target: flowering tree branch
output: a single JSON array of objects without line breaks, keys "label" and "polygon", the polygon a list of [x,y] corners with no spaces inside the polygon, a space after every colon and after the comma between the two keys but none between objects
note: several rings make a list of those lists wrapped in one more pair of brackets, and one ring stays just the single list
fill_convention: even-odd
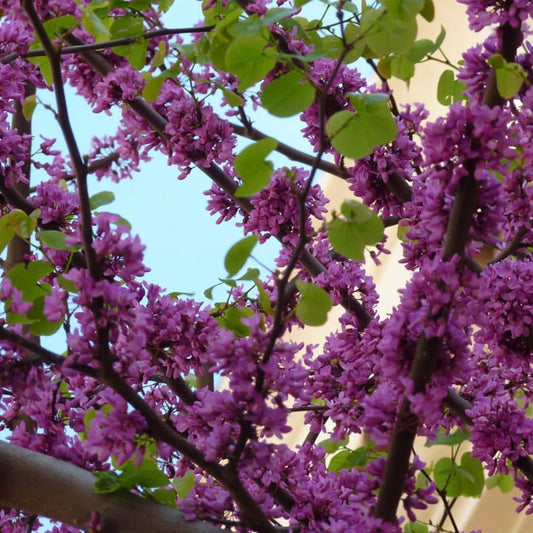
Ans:
[{"label": "flowering tree branch", "polygon": [[105,495],[95,493],[93,487],[97,478],[88,471],[58,459],[0,441],[0,467],[3,473],[0,485],[0,506],[22,509],[29,513],[44,514],[52,518],[88,531],[91,523],[98,527],[104,533],[118,531],[128,531],[132,533],[143,533],[147,531],[171,531],[179,533],[216,533],[222,531],[218,527],[197,521],[193,522],[186,521],[182,513],[175,509],[145,499],[126,492],[122,492]]}]

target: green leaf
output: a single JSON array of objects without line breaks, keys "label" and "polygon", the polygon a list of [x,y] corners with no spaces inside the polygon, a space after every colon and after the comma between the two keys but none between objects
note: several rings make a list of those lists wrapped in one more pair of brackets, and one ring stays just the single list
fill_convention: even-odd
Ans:
[{"label": "green leaf", "polygon": [[250,256],[253,249],[257,243],[258,239],[256,235],[250,235],[237,242],[230,248],[225,257],[224,264],[229,276],[233,276],[239,272]]},{"label": "green leaf", "polygon": [[396,123],[388,107],[388,96],[383,94],[368,94],[364,95],[356,95],[349,97],[356,111],[354,112],[344,110],[332,115],[326,125],[326,132],[334,148],[344,156],[354,159],[359,159],[368,155],[377,147],[392,141],[396,138],[397,132]]},{"label": "green leaf", "polygon": [[453,462],[450,458],[446,457],[439,460],[436,464],[434,470],[434,479],[437,486],[440,490],[445,490],[447,495],[451,497],[465,496],[476,497],[480,497],[484,486],[484,475],[483,468],[480,462],[477,458],[472,457],[470,451],[462,455],[460,465]]},{"label": "green leaf", "polygon": [[6,275],[11,281],[13,285],[23,293],[23,298],[25,301],[32,302],[38,298],[49,292],[42,285],[38,283],[43,277],[49,274],[53,271],[53,267],[49,263],[42,261],[33,261],[29,263],[19,263],[9,270]]},{"label": "green leaf", "polygon": [[467,88],[463,83],[456,80],[453,70],[444,70],[440,77],[437,88],[437,99],[439,103],[445,106],[449,106],[451,104],[464,99],[462,92]]},{"label": "green leaf", "polygon": [[383,237],[384,231],[384,224],[380,217],[371,210],[365,205],[355,201],[346,201],[342,204],[341,211],[346,219],[336,218],[330,222],[328,230],[328,238],[334,250],[343,255],[356,261],[360,261],[364,260],[364,250],[366,245],[372,245],[380,242]]},{"label": "green leaf", "polygon": [[111,203],[115,200],[115,196],[112,192],[108,191],[102,191],[91,196],[89,200],[91,209],[92,210],[98,209],[98,208]]},{"label": "green leaf", "polygon": [[272,114],[279,117],[288,117],[299,113],[308,108],[313,102],[315,95],[315,89],[309,81],[303,77],[302,73],[298,70],[295,70],[283,75],[265,86],[261,95],[261,101],[264,107]]},{"label": "green leaf", "polygon": [[42,76],[48,87],[53,87],[53,76],[50,62],[47,56],[37,57],[28,59],[39,68]]},{"label": "green leaf", "polygon": [[351,50],[346,55],[343,61],[346,64],[352,63],[361,57],[364,51],[366,44],[364,37],[364,35],[359,26],[352,23],[350,23],[345,26],[344,35],[347,45]]},{"label": "green leaf", "polygon": [[226,52],[225,59],[225,66],[228,71],[236,75],[240,79],[239,87],[239,91],[243,91],[263,79],[270,70],[275,66],[276,60],[265,52],[268,42],[262,35],[255,35],[253,36],[244,36],[236,38],[229,46]]},{"label": "green leaf", "polygon": [[122,467],[123,472],[119,475],[121,487],[128,490],[137,486],[150,488],[153,487],[159,487],[168,485],[170,482],[167,476],[157,467],[157,463],[150,457],[145,457],[141,465],[137,466],[134,461],[130,460],[125,463]]},{"label": "green leaf", "polygon": [[486,60],[490,66],[494,68],[496,76],[497,88],[500,95],[505,99],[510,99],[514,97],[527,79],[527,75],[522,66],[517,63],[508,62],[499,54],[495,54]]},{"label": "green leaf", "polygon": [[239,307],[229,306],[222,314],[216,318],[217,322],[224,328],[234,333],[236,337],[246,337],[250,335],[250,327],[242,323],[242,318],[248,318],[255,313],[252,309],[245,307],[237,308]]},{"label": "green leaf", "polygon": [[79,292],[75,284],[72,280],[64,278],[65,277],[61,275],[57,277],[57,280],[60,286],[64,289],[71,293],[76,294]]},{"label": "green leaf", "polygon": [[95,37],[96,42],[100,42],[105,41],[111,39],[112,33],[104,23],[92,10],[86,9],[83,15],[81,22],[84,27],[89,33]]},{"label": "green leaf", "polygon": [[0,217],[0,254],[7,247],[15,235],[15,233],[10,224],[7,215],[3,215],[5,216]]},{"label": "green leaf", "polygon": [[332,307],[332,302],[331,298],[327,292],[321,288],[311,283],[299,280],[296,280],[295,284],[300,293],[300,297],[296,305],[295,310],[296,315],[300,321],[309,326],[319,326],[324,324],[327,320],[328,313]]},{"label": "green leaf", "polygon": [[368,448],[365,446],[354,450],[343,450],[333,456],[329,463],[328,468],[328,472],[338,472],[343,469],[346,470],[350,470],[356,467],[360,467],[365,465],[367,461]]},{"label": "green leaf", "polygon": [[244,103],[244,99],[239,95],[234,92],[222,87],[221,89],[226,100],[228,104],[232,107],[239,107],[243,105]]},{"label": "green leaf", "polygon": [[340,440],[335,440],[328,438],[318,443],[319,447],[320,446],[329,454],[336,452],[338,449],[347,445],[349,440],[348,438]]},{"label": "green leaf", "polygon": [[4,215],[7,219],[9,225],[14,232],[20,237],[24,239],[29,239],[31,235],[36,227],[37,223],[37,218],[28,215],[23,211],[19,209],[15,209]]},{"label": "green leaf", "polygon": [[380,57],[392,53],[402,52],[407,50],[415,40],[417,33],[417,24],[415,18],[402,19],[382,9],[370,9],[364,12],[361,21],[361,30],[366,34],[366,42],[372,51]]},{"label": "green leaf", "polygon": [[427,525],[425,524],[420,523],[416,522],[410,522],[406,524],[405,523],[404,530],[403,528],[404,533],[428,533],[429,530]]},{"label": "green leaf", "polygon": [[187,472],[185,475],[179,478],[175,478],[172,482],[172,485],[175,490],[180,498],[186,498],[194,486],[195,484],[195,475],[191,472]]},{"label": "green leaf", "polygon": [[163,65],[167,52],[166,42],[161,40],[158,44],[156,51],[152,58],[149,65],[153,68],[157,68]]},{"label": "green leaf", "polygon": [[433,0],[425,0],[424,5],[420,12],[420,14],[426,21],[431,22],[432,22],[435,16],[435,10]]},{"label": "green leaf", "polygon": [[236,196],[241,197],[248,196],[256,193],[263,189],[269,183],[273,168],[273,163],[269,161],[265,161],[266,156],[277,147],[278,141],[272,138],[265,138],[247,147],[238,154],[235,159],[235,169],[243,182],[236,192]]},{"label": "green leaf", "polygon": [[[73,15],[64,15],[56,17],[47,20],[42,24],[49,38],[53,41],[75,28],[79,23]],[[42,48],[42,43],[38,38],[31,44],[37,48]]]},{"label": "green leaf", "polygon": [[504,493],[511,492],[515,486],[512,474],[506,474],[498,473],[494,475],[487,478],[485,482],[486,488],[491,489],[497,487]]},{"label": "green leaf", "polygon": [[119,477],[115,472],[110,471],[106,472],[92,472],[98,478],[93,487],[95,493],[100,494],[106,494],[115,492],[122,489]]},{"label": "green leaf", "polygon": [[35,94],[31,94],[33,95],[30,95],[25,98],[22,110],[24,118],[29,122],[31,119],[36,106],[37,101],[36,97],[37,98]]},{"label": "green leaf", "polygon": [[386,8],[392,17],[404,20],[408,20],[412,19],[424,8],[425,0],[381,0],[381,2]]},{"label": "green leaf", "polygon": [[173,508],[176,507],[176,496],[173,490],[166,489],[157,489],[150,492],[150,496],[158,502]]},{"label": "green leaf", "polygon": [[162,85],[166,78],[163,76],[152,76],[152,74],[148,72],[144,72],[143,76],[146,82],[143,88],[142,94],[143,98],[150,102],[155,102],[157,99],[160,93]]},{"label": "green leaf", "polygon": [[66,235],[59,231],[53,230],[44,230],[36,234],[36,236],[40,241],[41,243],[49,248],[57,250],[70,250],[71,248],[65,243]]},{"label": "green leaf", "polygon": [[469,431],[464,431],[460,429],[456,429],[453,433],[445,434],[443,429],[441,432],[436,438],[426,443],[426,446],[429,447],[437,445],[443,445],[452,446],[457,445],[469,439],[471,435]]},{"label": "green leaf", "polygon": [[405,53],[399,53],[392,56],[391,61],[391,72],[392,76],[396,77],[402,80],[407,82],[414,76],[415,68],[414,63],[410,58],[409,54]]}]

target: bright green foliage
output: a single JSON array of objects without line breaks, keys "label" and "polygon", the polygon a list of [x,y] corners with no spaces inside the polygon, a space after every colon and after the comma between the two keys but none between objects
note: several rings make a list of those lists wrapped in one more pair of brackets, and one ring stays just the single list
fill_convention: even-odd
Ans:
[{"label": "bright green foliage", "polygon": [[248,318],[254,315],[256,313],[251,308],[245,307],[241,307],[229,306],[220,314],[216,318],[217,322],[226,329],[233,332],[236,337],[245,337],[250,335],[250,328],[242,322],[242,318]]},{"label": "bright green foliage", "polygon": [[509,62],[506,61],[501,54],[495,54],[487,59],[488,64],[494,69],[496,76],[497,88],[500,95],[505,99],[511,99],[517,94],[523,84],[527,80],[527,76],[522,66],[517,63]]},{"label": "bright green foliage", "polygon": [[68,250],[71,248],[65,243],[66,235],[59,231],[55,230],[45,230],[35,234],[41,243],[49,248],[57,250]]},{"label": "bright green foliage", "polygon": [[95,194],[90,197],[90,204],[91,210],[94,210],[105,205],[112,203],[115,199],[115,197],[113,193],[109,191],[102,191]]},{"label": "bright green foliage", "polygon": [[484,487],[484,473],[483,468],[480,462],[477,458],[472,457],[470,451],[462,455],[460,465],[448,457],[441,458],[435,465],[434,470],[434,479],[436,484],[439,489],[445,491],[448,496],[453,497],[463,496],[480,497]]},{"label": "bright green foliage", "polygon": [[166,486],[170,484],[168,477],[160,471],[155,460],[147,456],[138,467],[133,460],[126,461],[122,466],[120,474],[114,471],[98,472],[94,472],[98,479],[94,485],[95,492],[102,494],[115,492],[121,490],[130,490],[136,487],[149,488]]},{"label": "bright green foliage", "polygon": [[245,90],[264,78],[269,71],[275,66],[276,61],[274,57],[266,52],[268,41],[263,35],[254,35],[252,36],[244,36],[236,38],[227,49],[225,57],[225,66],[228,71],[236,75],[240,79],[239,90],[241,91]]},{"label": "bright green foliage", "polygon": [[14,209],[2,217],[6,219],[7,223],[14,233],[23,239],[29,239],[36,227],[38,219],[40,215],[40,210],[35,210],[29,215],[19,209]]},{"label": "bright green foliage", "polygon": [[[128,37],[139,37],[145,32],[144,27],[143,20],[140,16],[126,15],[115,20],[110,29],[112,39],[118,39]],[[136,42],[132,44],[113,47],[113,51],[117,54],[128,58],[128,60],[133,67],[139,70],[143,68],[145,64],[148,45],[148,40],[140,37]]]},{"label": "bright green foliage", "polygon": [[423,17],[426,21],[431,22],[433,21],[435,14],[435,10],[433,0],[425,0],[424,5],[419,14]]},{"label": "bright green foliage", "polygon": [[403,528],[404,533],[428,533],[429,531],[427,524],[423,524],[415,522],[410,522],[406,524],[405,523],[404,530]]},{"label": "bright green foliage", "polygon": [[331,298],[327,292],[321,288],[311,283],[299,280],[295,281],[297,289],[300,291],[300,297],[295,308],[295,312],[300,321],[309,326],[319,326],[324,324],[327,320],[328,313],[332,307],[332,302]]},{"label": "bright green foliage", "polygon": [[179,478],[175,478],[172,482],[173,487],[180,498],[185,499],[195,485],[195,478],[193,473],[189,471],[183,476]]},{"label": "bright green foliage", "polygon": [[414,17],[401,18],[382,8],[376,10],[370,9],[363,13],[361,20],[361,30],[366,34],[366,42],[368,46],[378,57],[391,53],[401,52],[407,50],[415,40],[417,33],[417,24]]},{"label": "bright green foliage", "polygon": [[103,21],[90,7],[83,9],[83,14],[81,22],[83,26],[87,31],[90,34],[95,37],[96,42],[102,42],[110,39],[112,34],[109,28]]},{"label": "bright green foliage", "polygon": [[318,445],[322,447],[326,452],[328,454],[334,453],[342,447],[346,446],[348,443],[348,438],[341,440],[335,440],[328,438],[318,443]]},{"label": "bright green foliage", "polygon": [[407,21],[412,19],[424,8],[425,0],[381,0],[381,2],[391,16],[397,19]]},{"label": "bright green foliage", "polygon": [[286,117],[294,115],[301,112],[311,105],[315,96],[315,90],[311,83],[298,70],[295,70],[283,75],[270,83],[264,88],[261,97],[261,101],[263,105],[271,114],[281,117]]},{"label": "bright green foliage", "polygon": [[504,493],[511,492],[515,486],[512,474],[506,474],[498,473],[489,477],[485,480],[485,484],[488,489],[493,489],[491,488],[497,487]]},{"label": "bright green foliage", "polygon": [[11,241],[15,235],[15,233],[10,224],[7,215],[5,215],[0,218],[0,253],[6,248]]},{"label": "bright green foliage", "polygon": [[377,147],[394,140],[397,134],[397,126],[388,106],[388,98],[386,94],[378,94],[351,95],[350,100],[356,112],[344,110],[334,114],[328,121],[326,125],[326,131],[334,148],[347,157],[354,159],[359,159],[368,155]]},{"label": "bright green foliage", "polygon": [[236,191],[236,196],[241,197],[248,196],[256,193],[263,189],[269,183],[273,168],[273,163],[270,161],[265,161],[266,156],[277,147],[278,141],[272,138],[265,138],[247,147],[238,154],[235,159],[235,168],[243,183]]},{"label": "bright green foliage", "polygon": [[350,23],[345,26],[344,35],[347,46],[351,48],[351,50],[344,59],[344,63],[348,64],[356,60],[362,56],[366,46],[364,35],[359,26],[352,23]]},{"label": "bright green foliage", "polygon": [[366,465],[370,459],[369,454],[374,443],[370,443],[366,445],[353,450],[346,449],[342,450],[334,456],[331,459],[328,466],[328,471],[333,472],[338,472],[343,469],[348,470],[357,467],[362,467]]},{"label": "bright green foliage", "polygon": [[42,261],[34,261],[27,264],[19,263],[6,273],[14,287],[21,291],[23,300],[33,304],[27,314],[23,315],[13,313],[9,311],[9,303],[5,304],[7,313],[6,319],[8,324],[28,324],[31,332],[35,335],[50,335],[56,332],[61,326],[63,321],[49,322],[43,314],[45,296],[51,293],[51,288],[49,284],[41,281],[43,277],[51,273],[53,268],[49,263]]},{"label": "bright green foliage", "polygon": [[229,276],[232,276],[238,273],[244,265],[250,256],[253,249],[257,243],[258,239],[256,235],[250,235],[239,241],[230,248],[225,257],[224,264]]},{"label": "bright green foliage", "polygon": [[383,237],[384,229],[383,222],[379,216],[363,204],[355,201],[347,200],[341,205],[341,212],[344,218],[335,218],[330,222],[328,232],[328,238],[335,251],[349,258],[359,261],[364,260],[364,250],[366,245],[372,245],[380,242]]},{"label": "bright green foliage", "polygon": [[425,446],[430,447],[436,445],[445,445],[452,446],[457,445],[465,441],[469,440],[471,436],[470,432],[462,430],[458,428],[453,433],[445,434],[444,430],[441,430],[440,434],[434,439],[428,442]]},{"label": "bright green foliage", "polygon": [[408,50],[382,57],[378,63],[378,71],[383,77],[388,78],[393,76],[408,82],[414,74],[415,70],[415,65],[431,54],[438,50],[444,40],[446,33],[443,27],[435,42],[428,39],[423,39],[416,41],[410,46]]},{"label": "bright green foliage", "polygon": [[446,69],[440,76],[437,88],[437,98],[439,103],[446,106],[464,99],[462,93],[466,89],[466,85],[456,79],[453,70]]},{"label": "bright green foliage", "polygon": [[26,97],[23,106],[22,110],[24,118],[27,120],[25,121],[30,121],[33,115],[33,113],[35,109],[37,101],[36,95],[34,94]]}]

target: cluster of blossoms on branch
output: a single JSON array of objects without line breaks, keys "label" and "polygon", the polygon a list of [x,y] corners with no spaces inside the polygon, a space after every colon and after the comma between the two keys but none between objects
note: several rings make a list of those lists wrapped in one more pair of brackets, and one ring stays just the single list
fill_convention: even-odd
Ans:
[{"label": "cluster of blossoms on branch", "polygon": [[[4,308],[0,330],[0,437],[10,443],[94,471],[100,493],[125,489],[181,509],[188,520],[204,520],[228,531],[395,532],[421,519],[417,511],[454,496],[451,481],[411,452],[416,435],[435,440],[459,428],[472,442],[471,460],[492,475],[511,473],[521,493],[520,508],[533,513],[533,421],[528,415],[532,392],[530,359],[533,349],[533,57],[526,24],[533,15],[531,1],[465,1],[472,30],[492,28],[486,42],[466,51],[455,81],[465,89],[446,115],[431,122],[422,104],[398,107],[379,60],[393,61],[408,48],[384,50],[372,37],[380,23],[411,27],[431,0],[398,15],[396,2],[384,1],[361,12],[344,2],[328,4],[335,21],[308,25],[291,2],[205,1],[202,25],[185,32],[166,30],[161,19],[168,2],[0,1],[0,190],[1,195],[0,244],[6,253],[0,295]],[[230,279],[227,299],[213,305],[176,295],[145,281],[144,245],[120,216],[92,207],[86,182],[144,178],[134,174],[158,151],[182,179],[198,168],[212,179],[207,208],[220,221],[234,221],[254,243],[276,238],[282,245],[274,273],[262,280],[251,268],[241,280]],[[380,295],[364,261],[377,263],[389,251],[385,226],[397,225],[403,240],[402,266],[413,272],[396,308],[386,317],[376,313]],[[82,157],[71,128],[63,87],[69,83],[96,113],[121,110],[116,133],[94,139],[92,152]],[[255,129],[254,113],[259,105],[276,116],[299,115],[309,153],[288,146]],[[30,130],[36,95],[52,88],[56,96],[57,116],[68,150]],[[326,214],[328,200],[316,178],[323,169],[346,181],[354,196],[332,215]],[[29,508],[8,509],[0,496],[0,529],[7,532],[38,530],[43,524]],[[343,310],[324,342],[310,342],[306,328],[321,323],[331,305]],[[377,69],[377,85],[366,82],[356,63],[345,61],[363,41],[368,62]],[[306,439],[293,447],[284,442],[296,423],[293,411],[305,411]],[[150,466],[159,473],[156,484],[129,480],[125,473]],[[43,348],[38,339],[55,333],[65,344],[60,354]],[[79,516],[50,527],[59,532],[78,532]],[[274,170],[267,154],[279,150],[292,162]],[[106,530],[106,516],[92,513],[89,528]],[[247,257],[227,271],[234,279]],[[243,149],[241,137],[257,141]],[[364,446],[352,450],[354,437]]]}]

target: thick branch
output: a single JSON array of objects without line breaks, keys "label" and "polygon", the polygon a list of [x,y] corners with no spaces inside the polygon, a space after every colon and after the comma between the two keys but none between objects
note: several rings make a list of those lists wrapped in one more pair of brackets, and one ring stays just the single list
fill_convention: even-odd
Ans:
[{"label": "thick branch", "polygon": [[87,531],[93,510],[98,513],[103,528],[102,533],[144,533],[148,531],[162,533],[219,533],[221,530],[213,525],[201,522],[187,522],[180,511],[158,503],[144,499],[127,492],[120,492],[103,495],[94,493],[93,486],[97,478],[88,471],[61,460],[0,441],[0,506],[19,509],[29,513],[41,515],[75,526]]}]

